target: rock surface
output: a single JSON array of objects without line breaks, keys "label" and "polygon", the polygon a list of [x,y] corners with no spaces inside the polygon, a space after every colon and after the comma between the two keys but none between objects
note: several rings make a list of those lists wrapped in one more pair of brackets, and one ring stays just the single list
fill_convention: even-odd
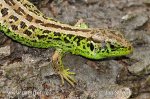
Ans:
[{"label": "rock surface", "polygon": [[6,98],[4,99],[14,98],[23,99],[21,98],[50,99],[150,99],[150,80],[150,39],[150,23],[149,19],[150,15],[150,9],[148,0],[94,0],[29,0],[33,3],[47,16],[51,17],[64,23],[74,25],[79,19],[83,19],[90,27],[103,28],[111,28],[118,29],[123,32],[123,35],[133,44],[134,50],[133,54],[126,57],[122,57],[110,59],[98,60],[90,60],[83,57],[74,55],[67,53],[63,59],[64,65],[69,67],[71,71],[76,72],[75,78],[78,84],[73,88],[67,83],[63,86],[61,86],[61,81],[59,77],[55,73],[52,69],[51,65],[51,57],[54,52],[53,48],[48,49],[44,49],[30,48],[20,44],[13,41],[8,43],[8,39],[10,40],[12,39],[5,37],[1,31],[0,34],[0,98]]}]

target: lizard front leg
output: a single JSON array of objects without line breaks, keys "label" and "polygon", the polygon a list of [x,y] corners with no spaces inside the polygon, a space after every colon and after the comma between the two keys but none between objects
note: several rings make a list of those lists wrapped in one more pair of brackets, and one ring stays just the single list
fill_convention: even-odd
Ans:
[{"label": "lizard front leg", "polygon": [[65,68],[62,62],[62,58],[64,53],[62,50],[63,49],[56,49],[56,50],[53,56],[52,57],[52,64],[54,71],[58,74],[59,74],[60,77],[62,82],[62,85],[64,85],[64,78],[68,83],[69,81],[69,85],[70,83],[73,87],[75,84],[76,83],[74,78],[70,76],[76,74],[72,72],[69,72],[69,68],[65,69]]},{"label": "lizard front leg", "polygon": [[[62,58],[64,54],[65,53],[61,50],[63,49],[59,49],[57,48],[53,56],[52,57],[52,64],[54,71],[58,73],[59,74],[63,85],[64,85],[64,79],[68,82],[69,82],[73,87],[75,83],[76,83],[74,78],[73,78],[70,76],[76,74],[72,72],[69,72],[69,68],[67,69],[66,70],[62,62]],[[78,22],[74,25],[77,27],[84,28],[88,28],[88,25],[86,23],[85,24],[81,18],[79,21],[78,19]]]}]

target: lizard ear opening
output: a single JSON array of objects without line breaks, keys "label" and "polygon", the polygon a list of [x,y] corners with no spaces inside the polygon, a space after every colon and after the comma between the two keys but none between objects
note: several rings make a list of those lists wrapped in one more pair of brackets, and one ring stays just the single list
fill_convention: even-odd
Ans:
[{"label": "lizard ear opening", "polygon": [[93,51],[94,50],[94,46],[92,42],[90,44],[90,50]]}]

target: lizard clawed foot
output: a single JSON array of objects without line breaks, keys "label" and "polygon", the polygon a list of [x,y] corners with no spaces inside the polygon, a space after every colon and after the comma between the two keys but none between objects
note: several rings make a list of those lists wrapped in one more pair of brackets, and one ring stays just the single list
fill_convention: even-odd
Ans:
[{"label": "lizard clawed foot", "polygon": [[69,71],[69,69],[65,69],[64,64],[63,66],[62,59],[63,53],[61,49],[56,49],[56,50],[52,58],[52,61],[53,65],[52,65],[55,72],[57,72],[57,74],[59,74],[61,78],[62,84],[63,86],[64,84],[64,80],[65,80],[74,87],[75,83],[76,83],[75,80],[71,75],[75,75],[75,73]]},{"label": "lizard clawed foot", "polygon": [[60,75],[62,83],[63,86],[64,84],[64,80],[66,80],[68,82],[74,87],[74,86],[76,82],[74,78],[72,77],[71,76],[71,75],[75,75],[75,73],[74,72],[70,72],[69,69],[63,69],[63,70],[58,72],[59,76]]}]

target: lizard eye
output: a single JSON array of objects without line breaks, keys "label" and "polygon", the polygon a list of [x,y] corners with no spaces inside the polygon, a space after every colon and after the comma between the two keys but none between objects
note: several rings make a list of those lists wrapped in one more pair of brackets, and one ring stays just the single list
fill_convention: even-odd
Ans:
[{"label": "lizard eye", "polygon": [[110,48],[113,49],[115,48],[115,45],[114,44],[110,44]]},{"label": "lizard eye", "polygon": [[116,49],[115,45],[111,44],[110,45],[111,51],[115,51]]}]

